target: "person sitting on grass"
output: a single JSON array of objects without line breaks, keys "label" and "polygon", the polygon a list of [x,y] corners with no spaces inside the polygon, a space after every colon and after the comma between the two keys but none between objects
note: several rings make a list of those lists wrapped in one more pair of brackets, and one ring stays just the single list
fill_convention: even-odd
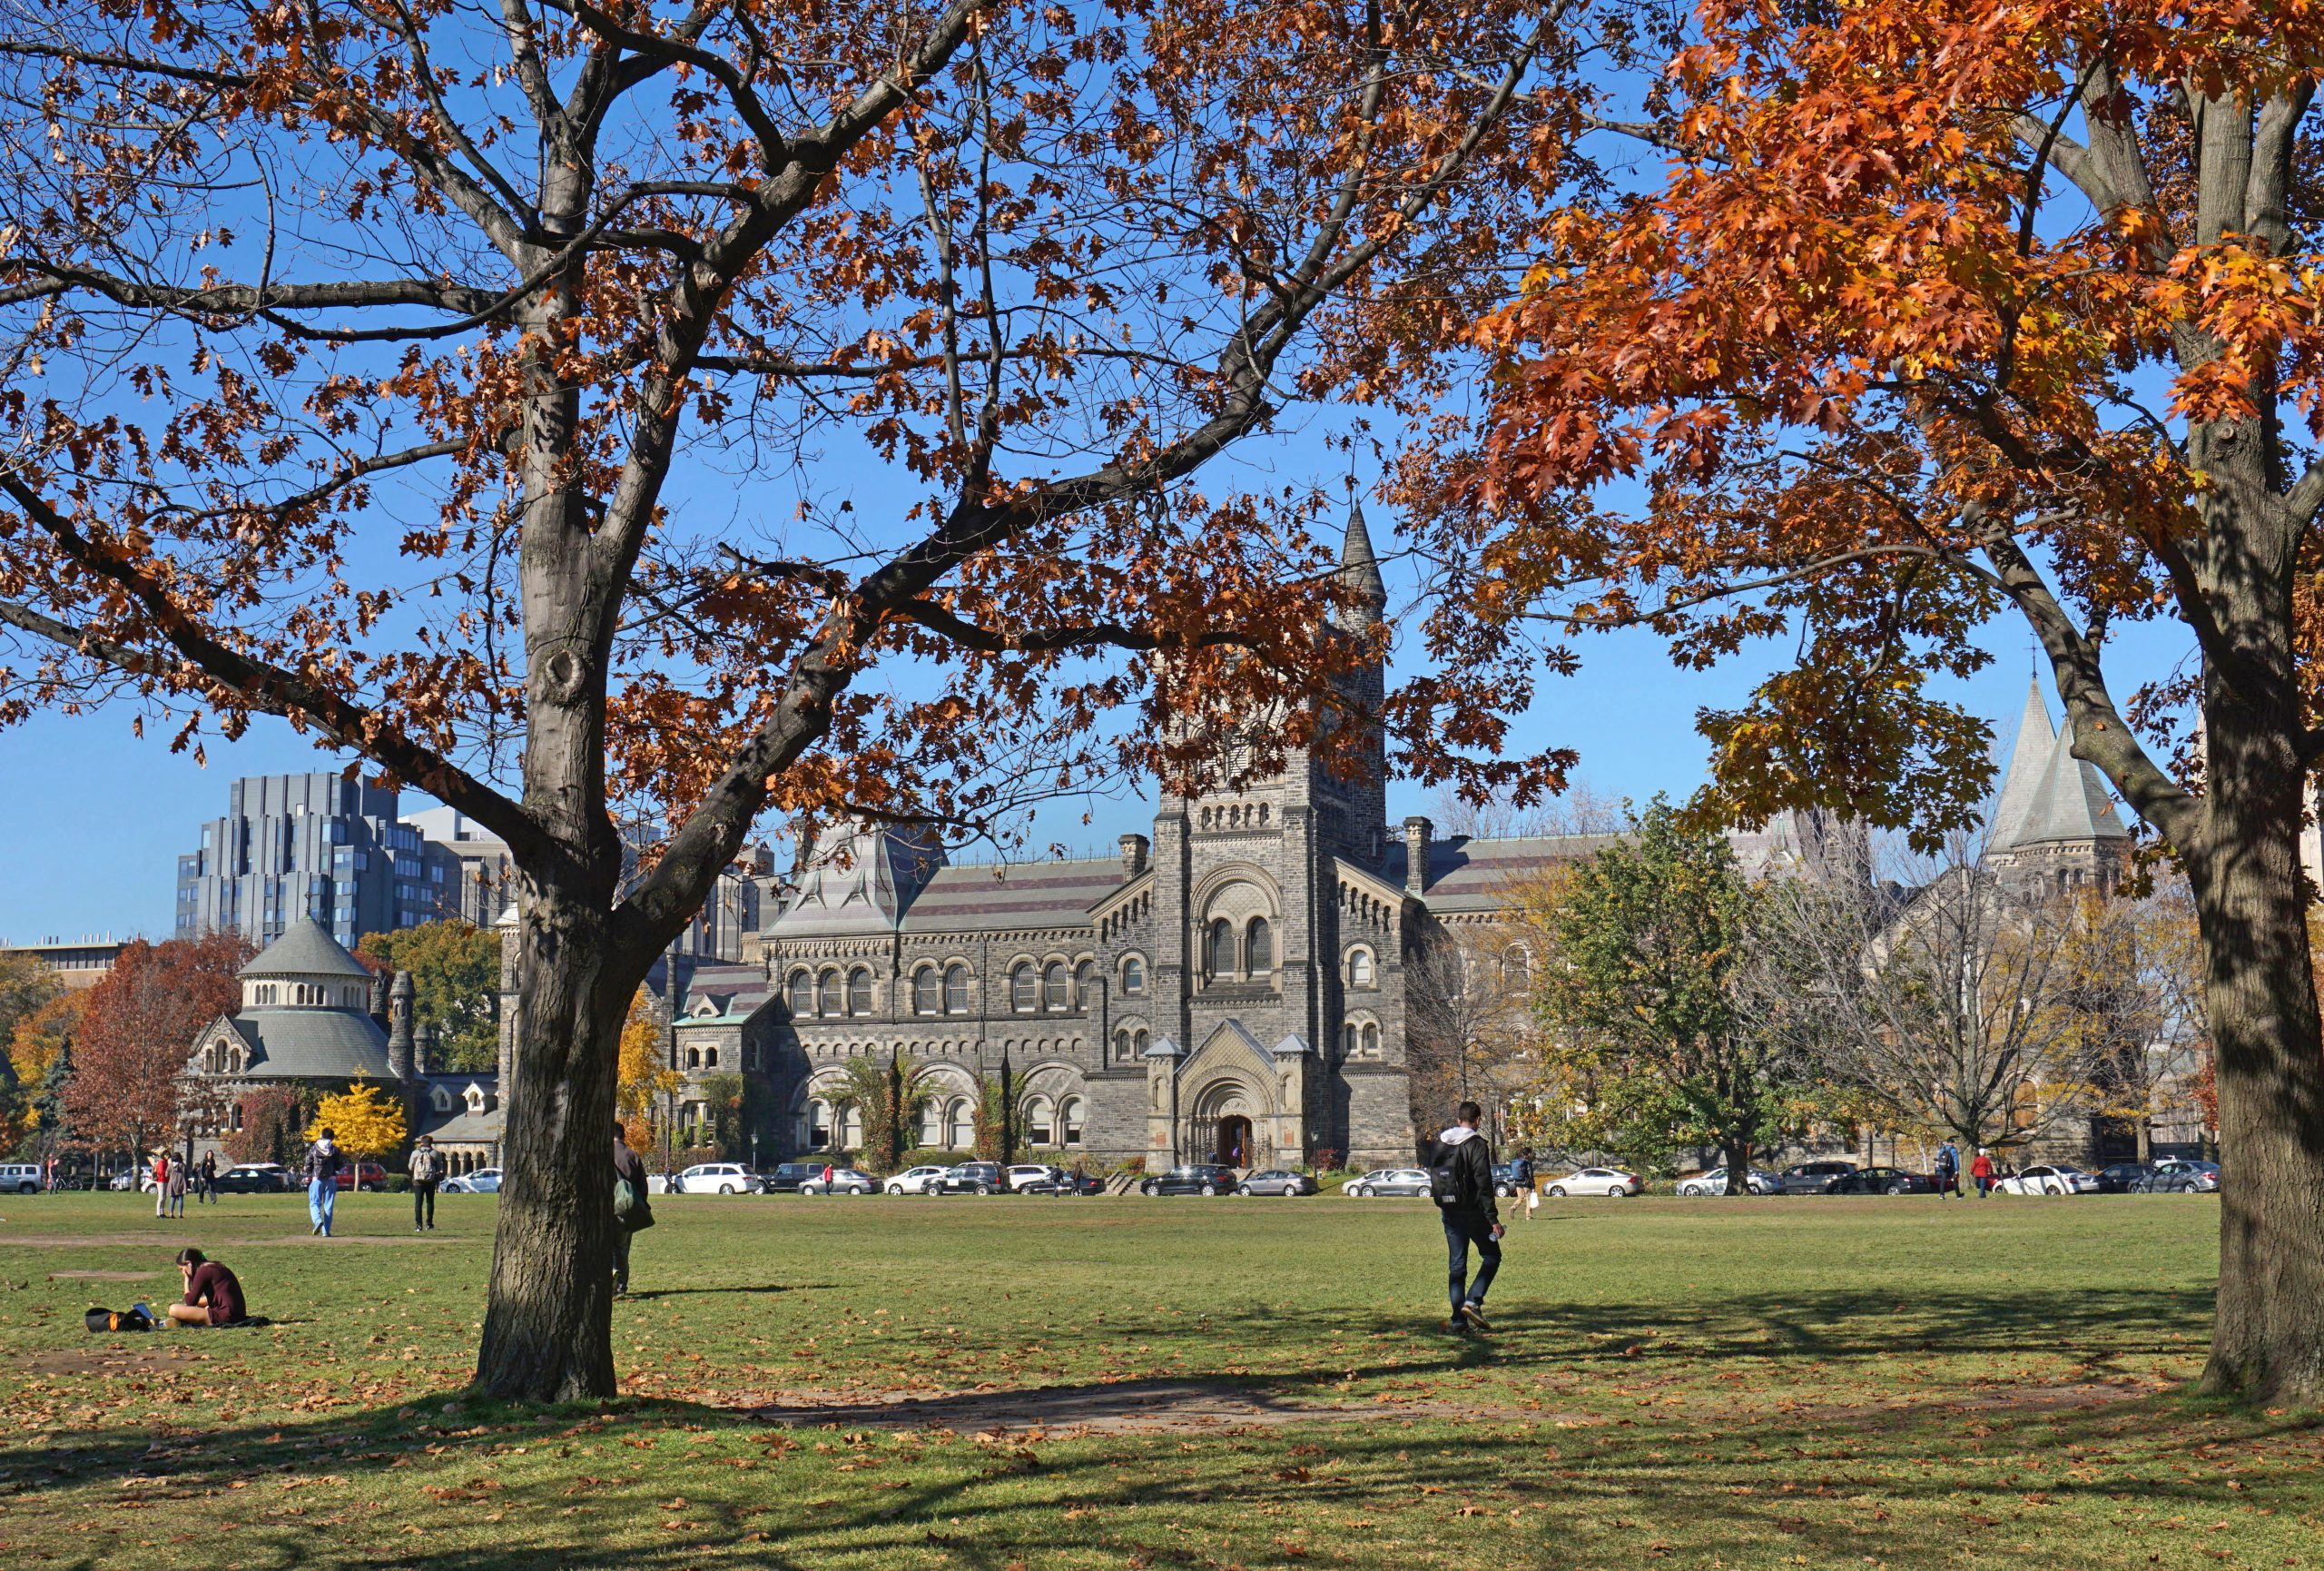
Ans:
[{"label": "person sitting on grass", "polygon": [[246,1308],[239,1280],[226,1266],[208,1260],[202,1250],[191,1247],[182,1250],[176,1258],[186,1285],[183,1301],[166,1305],[167,1318],[172,1324],[195,1327],[223,1327],[236,1324],[246,1319]]}]

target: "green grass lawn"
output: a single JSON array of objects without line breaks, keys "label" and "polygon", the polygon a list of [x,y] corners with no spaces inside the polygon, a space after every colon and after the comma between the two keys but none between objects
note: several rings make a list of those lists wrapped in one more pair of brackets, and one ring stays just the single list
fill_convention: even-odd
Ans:
[{"label": "green grass lawn", "polygon": [[[1559,1571],[1664,1566],[2081,1568],[2324,1566],[2324,1433],[2297,1415],[2219,1411],[2176,1389],[2200,1368],[2215,1259],[2216,1202],[2198,1198],[1562,1201],[1512,1231],[1489,1342],[1442,1334],[1442,1234],[1421,1201],[671,1198],[636,1247],[635,1287],[614,1328],[630,1395],[601,1410],[516,1411],[461,1401],[488,1260],[493,1198],[445,1197],[439,1234],[416,1240],[398,1196],[343,1199],[339,1240],[309,1240],[300,1197],[240,1197],[165,1223],[135,1196],[0,1198],[1,1562],[103,1566],[951,1567],[1502,1567]],[[80,1311],[173,1292],[172,1250],[191,1240],[234,1267],[272,1329],[91,1338]],[[841,1411],[830,1426],[782,1427],[752,1410],[873,1400],[980,1391],[967,1406]]]}]

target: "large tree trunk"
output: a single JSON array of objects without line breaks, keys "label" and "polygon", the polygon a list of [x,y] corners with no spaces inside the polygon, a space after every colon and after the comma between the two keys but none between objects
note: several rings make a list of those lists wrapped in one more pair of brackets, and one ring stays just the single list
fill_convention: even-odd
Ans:
[{"label": "large tree trunk", "polygon": [[2205,1002],[2216,1053],[2222,1175],[2220,1280],[2212,1350],[2201,1381],[2205,1390],[2306,1407],[2324,1402],[2324,1042],[2311,975],[2297,849],[2303,776],[2283,716],[2258,715],[2214,686],[2206,710],[2209,766],[2204,845],[2186,861],[2197,905],[2205,968]]},{"label": "large tree trunk", "polygon": [[505,1169],[487,1307],[475,1376],[478,1388],[497,1398],[542,1401],[600,1398],[617,1393],[610,1335],[613,1250],[612,1143],[619,1032],[641,975],[613,963],[604,903],[536,884],[530,888],[521,931],[520,1015],[513,1087],[503,1088]]},{"label": "large tree trunk", "polygon": [[1725,1194],[1731,1197],[1748,1197],[1752,1192],[1749,1187],[1750,1159],[1753,1151],[1753,1145],[1747,1138],[1737,1136],[1728,1139],[1723,1145],[1722,1152],[1727,1170]]}]

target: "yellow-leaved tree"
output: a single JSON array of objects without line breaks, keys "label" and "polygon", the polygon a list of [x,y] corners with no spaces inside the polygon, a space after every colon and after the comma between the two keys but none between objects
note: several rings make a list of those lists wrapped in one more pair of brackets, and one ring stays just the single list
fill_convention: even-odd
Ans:
[{"label": "yellow-leaved tree", "polygon": [[335,1142],[350,1156],[359,1159],[381,1157],[399,1148],[407,1133],[406,1115],[400,1104],[379,1087],[358,1078],[345,1092],[324,1097],[318,1105],[316,1114],[305,1132],[305,1138],[314,1141],[327,1127],[333,1131]]},{"label": "yellow-leaved tree", "polygon": [[629,1145],[639,1150],[649,1149],[652,1142],[652,1115],[655,1101],[675,1092],[684,1078],[667,1064],[661,1024],[649,1006],[643,988],[634,996],[619,1042],[616,1094],[616,1108]]}]

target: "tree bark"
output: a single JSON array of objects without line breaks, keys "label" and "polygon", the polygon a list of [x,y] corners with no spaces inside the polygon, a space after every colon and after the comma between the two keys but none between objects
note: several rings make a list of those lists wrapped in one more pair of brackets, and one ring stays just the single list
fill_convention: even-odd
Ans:
[{"label": "tree bark", "polygon": [[2205,1391],[2308,1407],[2324,1401],[2324,1048],[2311,973],[2297,850],[2304,775],[2292,746],[2293,731],[2215,687],[2206,706],[2208,765],[2204,845],[2186,860],[2203,943],[2205,1003],[2215,1045],[2222,1165],[2220,1280],[2212,1349],[2201,1379]]},{"label": "tree bark", "polygon": [[1722,1147],[1727,1171],[1725,1193],[1730,1197],[1748,1197],[1752,1192],[1749,1186],[1750,1160],[1754,1147],[1748,1140],[1741,1137],[1730,1137]]}]

